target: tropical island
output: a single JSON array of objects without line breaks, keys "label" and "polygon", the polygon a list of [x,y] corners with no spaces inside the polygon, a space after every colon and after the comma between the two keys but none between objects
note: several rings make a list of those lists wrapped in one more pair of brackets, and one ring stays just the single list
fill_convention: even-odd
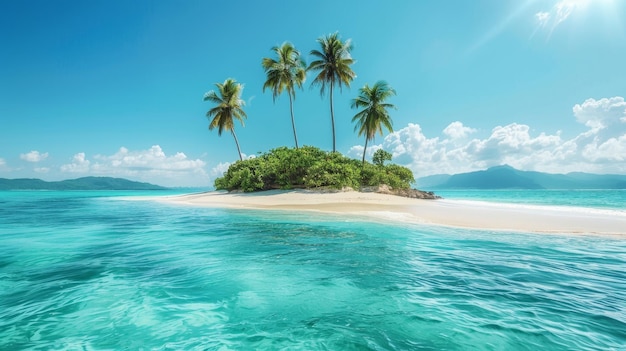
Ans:
[{"label": "tropical island", "polygon": [[[235,130],[235,120],[243,126],[247,117],[242,96],[243,85],[231,78],[215,85],[216,89],[206,93],[203,99],[213,105],[206,114],[209,120],[209,130],[217,129],[218,136],[227,131],[232,135],[239,155],[239,160],[229,165],[228,170],[213,182],[217,191],[205,193],[162,198],[158,201],[184,205],[246,209],[311,211],[332,214],[348,214],[386,221],[390,219],[412,223],[426,223],[468,228],[549,232],[621,234],[625,217],[602,213],[579,213],[574,216],[568,211],[546,211],[542,209],[522,209],[502,206],[474,205],[470,207],[447,201],[415,201],[414,198],[427,199],[440,198],[433,193],[412,189],[415,179],[411,169],[391,163],[392,154],[379,147],[372,155],[372,163],[366,160],[368,144],[384,131],[393,132],[393,123],[390,112],[397,108],[387,101],[397,93],[387,82],[381,80],[371,85],[365,84],[351,102],[351,107],[357,111],[351,120],[357,134],[365,138],[361,160],[352,159],[337,152],[333,98],[335,88],[349,87],[356,75],[351,66],[354,62],[350,53],[352,46],[350,40],[342,41],[337,33],[318,38],[319,49],[310,51],[313,61],[307,66],[298,50],[288,42],[272,48],[275,58],[262,58],[261,65],[267,77],[262,90],[271,90],[274,101],[284,92],[288,94],[290,119],[294,141],[294,148],[284,146],[244,159]],[[303,88],[307,73],[315,73],[311,86],[320,88],[320,96],[329,95],[332,143],[332,151],[325,151],[314,146],[299,146],[293,107],[297,88]]]},{"label": "tropical island", "polygon": [[215,180],[215,188],[219,190],[250,192],[277,189],[315,189],[323,191],[344,190],[357,190],[369,192],[376,192],[416,198],[429,199],[437,198],[432,192],[425,192],[409,188],[414,181],[413,174],[408,168],[392,164],[384,165],[385,161],[391,159],[391,154],[381,149],[376,151],[373,158],[374,164],[364,161],[358,161],[344,156],[336,152],[326,152],[312,146],[306,146],[298,149],[292,149],[285,147],[274,149],[269,152],[257,157],[234,163],[223,176]]},{"label": "tropical island", "polygon": [[[206,114],[210,121],[209,130],[217,129],[219,136],[225,131],[231,132],[236,144],[240,160],[232,164],[223,176],[215,179],[215,189],[233,192],[249,192],[278,189],[354,190],[383,193],[415,198],[434,199],[439,198],[432,193],[411,189],[411,185],[415,180],[411,169],[393,164],[384,165],[393,155],[381,148],[373,154],[373,164],[366,161],[367,145],[378,134],[383,135],[383,129],[393,132],[392,120],[388,110],[396,108],[386,100],[397,93],[384,81],[379,81],[370,87],[367,83],[359,90],[359,94],[351,103],[351,107],[359,111],[351,119],[359,136],[365,136],[365,144],[361,161],[347,158],[336,151],[335,123],[333,100],[333,87],[349,86],[356,75],[350,66],[354,63],[350,53],[352,45],[350,40],[342,41],[337,32],[317,39],[320,49],[309,52],[315,58],[307,67],[299,51],[289,41],[272,48],[277,58],[263,58],[261,64],[267,77],[262,90],[270,89],[274,100],[285,91],[289,97],[290,112],[295,148],[279,147],[257,157],[244,160],[235,130],[235,119],[243,125],[247,116],[243,108],[245,103],[241,96],[243,85],[230,78],[215,84],[217,89],[205,93],[204,100],[215,104]],[[311,86],[319,86],[322,97],[328,91],[330,98],[330,113],[332,129],[332,152],[327,152],[312,146],[299,147],[293,108],[296,88],[302,88],[307,72],[317,72]]]},{"label": "tropical island", "polygon": [[[438,199],[434,193],[411,189],[416,182],[411,169],[391,163],[392,154],[379,147],[373,154],[371,163],[366,159],[368,144],[384,131],[393,132],[393,124],[390,111],[397,108],[387,101],[397,93],[387,82],[381,80],[372,85],[365,84],[350,104],[357,111],[351,120],[358,135],[365,138],[362,157],[359,161],[345,156],[336,151],[335,121],[333,97],[335,87],[349,86],[356,75],[350,67],[354,62],[350,54],[351,43],[340,39],[337,32],[318,39],[319,49],[309,52],[314,59],[307,67],[299,51],[289,42],[272,48],[275,58],[262,58],[261,65],[267,77],[262,90],[271,90],[273,99],[286,92],[289,98],[289,112],[295,147],[282,146],[244,159],[235,130],[235,120],[243,126],[247,117],[242,96],[243,85],[230,78],[215,84],[216,89],[206,93],[203,100],[214,104],[206,114],[209,120],[209,130],[217,129],[218,136],[227,131],[232,135],[239,155],[239,160],[231,164],[223,175],[215,179],[214,184],[217,191],[161,198],[164,202],[184,205],[246,209],[311,211],[331,214],[347,214],[375,219],[423,223],[469,228],[560,233],[599,233],[620,235],[626,217],[599,212],[577,213],[574,217],[570,211],[520,208],[486,204],[466,206],[453,201],[417,201],[413,199]],[[299,146],[293,107],[297,88],[302,88],[308,72],[316,73],[311,86],[320,86],[320,94],[329,96],[332,139],[332,151],[326,151],[314,146]],[[486,172],[495,176],[486,178],[491,184],[509,187],[513,184],[494,183],[494,178],[508,177],[512,171],[506,166]],[[440,175],[427,180],[442,182],[455,180],[456,176]],[[531,183],[523,175],[515,183],[527,186]]]}]

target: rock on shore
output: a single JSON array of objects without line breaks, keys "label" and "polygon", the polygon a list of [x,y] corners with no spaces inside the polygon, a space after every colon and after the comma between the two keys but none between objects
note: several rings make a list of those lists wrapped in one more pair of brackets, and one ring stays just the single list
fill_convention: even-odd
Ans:
[{"label": "rock on shore", "polygon": [[383,184],[378,186],[361,188],[360,191],[365,192],[372,192],[399,196],[411,198],[422,199],[440,199],[441,197],[436,195],[432,192],[428,192],[415,189],[393,189],[388,186]]}]

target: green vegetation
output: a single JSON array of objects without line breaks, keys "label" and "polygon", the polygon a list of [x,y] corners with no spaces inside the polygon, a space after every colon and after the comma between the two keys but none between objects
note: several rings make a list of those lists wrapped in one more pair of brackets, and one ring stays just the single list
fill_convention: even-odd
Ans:
[{"label": "green vegetation", "polygon": [[414,180],[412,172],[407,168],[393,164],[387,165],[382,164],[377,165],[348,158],[336,152],[327,152],[311,146],[305,146],[298,149],[284,147],[276,148],[258,157],[236,162],[230,166],[224,176],[215,180],[215,187],[219,190],[240,190],[246,192],[274,189],[315,188],[324,188],[341,189],[345,187],[356,189],[363,187],[385,184],[395,189],[409,189],[411,184]]},{"label": "green vegetation", "polygon": [[234,123],[233,118],[239,120],[243,127],[244,120],[247,116],[243,109],[245,103],[240,97],[244,86],[229,77],[223,84],[217,83],[215,84],[218,89],[219,94],[214,91],[207,92],[204,97],[204,101],[210,101],[217,105],[210,110],[205,114],[211,121],[209,125],[209,131],[217,127],[219,136],[225,130],[231,132],[235,140],[240,159],[243,160],[241,150],[234,129]]},{"label": "green vegetation", "polygon": [[311,85],[320,85],[320,92],[323,96],[327,86],[329,87],[330,106],[333,146],[333,153],[336,149],[335,124],[333,105],[333,88],[336,83],[341,90],[343,84],[349,87],[351,81],[357,76],[350,67],[354,62],[350,54],[352,48],[351,41],[342,42],[337,32],[320,38],[319,37],[318,42],[321,46],[321,50],[313,50],[309,53],[315,57],[307,69],[309,71],[319,71]]},{"label": "green vegetation", "polygon": [[[211,101],[215,106],[205,114],[210,118],[209,130],[218,128],[218,136],[224,131],[230,131],[235,140],[240,160],[231,165],[226,173],[215,181],[215,187],[219,190],[239,190],[247,192],[272,189],[315,188],[341,189],[347,187],[358,189],[365,187],[376,187],[384,184],[395,190],[407,190],[414,181],[412,172],[407,168],[392,164],[384,165],[385,161],[390,161],[392,154],[381,149],[375,152],[372,164],[365,160],[368,144],[378,134],[383,135],[383,129],[393,132],[392,120],[388,110],[396,108],[386,100],[397,93],[384,81],[378,81],[371,87],[367,84],[360,89],[358,97],[352,100],[352,108],[359,110],[352,120],[359,136],[365,136],[365,145],[361,161],[351,159],[336,152],[335,121],[333,101],[333,91],[335,87],[349,86],[356,76],[351,67],[354,62],[351,55],[352,45],[350,40],[342,41],[337,32],[316,39],[320,49],[309,51],[313,59],[307,67],[298,50],[289,42],[271,48],[276,58],[263,58],[261,64],[267,77],[262,90],[270,89],[274,100],[286,90],[289,97],[291,119],[295,145],[295,149],[284,147],[277,148],[255,158],[244,160],[234,129],[234,118],[243,124],[247,114],[243,111],[244,102],[241,98],[243,86],[231,79],[215,84],[218,92],[212,91],[205,94],[204,101]],[[311,86],[319,86],[321,95],[329,92],[332,133],[332,153],[310,146],[299,148],[293,109],[296,87],[301,89],[308,72],[316,72]]]},{"label": "green vegetation", "polygon": [[368,141],[373,140],[377,132],[383,135],[383,126],[391,133],[393,130],[391,118],[387,110],[392,108],[395,109],[394,105],[385,102],[386,99],[396,94],[395,90],[390,87],[385,81],[378,81],[371,87],[367,84],[361,89],[358,97],[352,100],[352,108],[363,108],[353,117],[352,121],[356,122],[355,131],[358,131],[358,136],[365,135],[365,143],[362,161],[364,164]]},{"label": "green vegetation", "polygon": [[301,89],[306,77],[306,72],[305,63],[300,54],[291,43],[285,42],[279,47],[273,47],[272,50],[277,54],[277,59],[265,58],[262,61],[262,66],[267,74],[267,79],[263,87],[263,92],[267,88],[272,90],[274,102],[276,97],[286,90],[289,96],[291,119],[295,142],[295,147],[298,148],[298,143],[293,110],[293,100],[295,100],[295,86]]},{"label": "green vegetation", "polygon": [[391,161],[392,159],[392,154],[382,149],[379,149],[374,153],[373,158],[373,163],[378,166],[383,166],[385,161]]}]

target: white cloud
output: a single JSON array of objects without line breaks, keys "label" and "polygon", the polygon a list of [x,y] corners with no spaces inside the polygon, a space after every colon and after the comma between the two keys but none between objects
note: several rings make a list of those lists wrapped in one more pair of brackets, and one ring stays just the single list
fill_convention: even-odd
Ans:
[{"label": "white cloud", "polygon": [[[466,139],[469,133],[476,133],[476,130],[465,126],[460,122],[453,122],[444,129],[443,138],[426,136],[419,125],[411,123],[407,126],[388,135],[381,144],[371,148],[381,147],[393,154],[394,161],[412,169],[416,177],[444,173],[457,173],[477,170],[500,164],[509,164],[519,169],[561,173],[580,171],[599,173],[626,173],[626,105],[622,97],[596,100],[590,99],[573,107],[574,115],[578,121],[584,124],[590,129],[570,139],[563,139],[560,132],[549,134],[543,133],[534,134],[528,125],[515,123],[493,128],[488,136],[481,138]],[[352,156],[361,155],[363,147],[358,145],[352,147],[349,152]]]},{"label": "white cloud", "polygon": [[358,157],[358,156],[363,154],[364,145],[353,145],[349,150],[347,154],[352,157]]},{"label": "white cloud", "polygon": [[[209,176],[213,179],[220,177],[221,177],[227,172],[229,168],[233,163],[229,162],[221,162],[211,169],[209,173]],[[256,158],[256,155],[252,154],[251,155],[247,155],[242,153],[243,160],[247,160]]]},{"label": "white cloud", "polygon": [[39,162],[45,160],[48,156],[49,155],[46,151],[46,153],[41,153],[38,151],[33,150],[25,154],[20,154],[20,158],[23,160],[30,162]]},{"label": "white cloud", "polygon": [[446,127],[443,131],[443,133],[452,139],[459,139],[467,137],[468,135],[476,132],[477,130],[472,128],[466,127],[461,122],[457,121],[452,123]]},{"label": "white cloud", "polygon": [[90,161],[86,159],[85,153],[81,152],[74,155],[72,159],[72,163],[62,165],[60,168],[62,172],[77,173],[87,173],[90,169]]},{"label": "white cloud", "polygon": [[5,159],[1,158],[0,159],[0,172],[4,173],[7,172],[11,172],[15,170],[11,168],[10,168],[7,163]]},{"label": "white cloud", "polygon": [[588,99],[581,104],[577,104],[573,107],[573,111],[578,121],[592,128],[603,128],[626,122],[626,103],[623,97],[614,97],[610,98],[603,98],[599,100],[596,100],[592,98]]},{"label": "white cloud", "polygon": [[36,173],[48,173],[50,170],[50,168],[46,167],[38,167],[34,168],[34,170]]},{"label": "white cloud", "polygon": [[159,145],[155,145],[147,150],[131,151],[124,147],[122,147],[114,154],[110,156],[97,155],[93,158],[98,161],[94,166],[94,170],[101,170],[120,169],[130,171],[139,171],[143,170],[176,172],[181,171],[197,170],[205,166],[205,162],[199,159],[193,160],[188,159],[184,153],[180,152],[168,157],[163,151]]},{"label": "white cloud", "polygon": [[621,164],[623,166],[620,162],[626,161],[626,134],[616,138],[610,138],[606,140],[602,140],[599,138],[594,138],[593,141],[583,147],[581,152],[583,157],[591,162],[598,164],[613,164],[617,165]]},{"label": "white cloud", "polygon": [[78,173],[85,175],[121,177],[167,186],[210,186],[210,179],[204,168],[207,164],[199,159],[190,159],[183,152],[178,152],[172,155],[167,155],[158,144],[148,149],[135,151],[122,147],[115,153],[111,155],[95,155],[92,160],[87,159],[84,152],[74,155],[72,163],[61,166],[61,172]]},{"label": "white cloud", "polygon": [[[348,155],[355,158],[362,158],[363,154],[364,146],[362,145],[354,145],[356,146],[352,146],[348,152]],[[368,144],[367,150],[366,153],[366,160],[367,160],[371,161],[374,153],[378,150],[382,148],[382,146],[380,145],[374,145]]]},{"label": "white cloud", "polygon": [[226,162],[222,162],[224,163],[220,163],[211,169],[210,174],[210,176],[214,178],[221,177],[222,177],[225,172],[227,171],[231,164],[232,163]]}]

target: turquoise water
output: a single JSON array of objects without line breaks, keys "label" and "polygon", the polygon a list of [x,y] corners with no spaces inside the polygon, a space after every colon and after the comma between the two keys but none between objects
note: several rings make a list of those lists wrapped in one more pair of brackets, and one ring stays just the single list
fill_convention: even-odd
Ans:
[{"label": "turquoise water", "polygon": [[596,237],[489,232],[414,225],[369,223],[347,218],[296,213],[244,211],[172,206],[146,201],[125,201],[124,196],[136,193],[83,192],[0,192],[0,350],[545,350],[626,350],[626,240]]},{"label": "turquoise water", "polygon": [[516,204],[534,205],[545,206],[566,206],[601,209],[626,210],[626,190],[556,190],[533,190],[520,189],[516,190],[437,190],[436,194],[448,199],[509,203]]}]

